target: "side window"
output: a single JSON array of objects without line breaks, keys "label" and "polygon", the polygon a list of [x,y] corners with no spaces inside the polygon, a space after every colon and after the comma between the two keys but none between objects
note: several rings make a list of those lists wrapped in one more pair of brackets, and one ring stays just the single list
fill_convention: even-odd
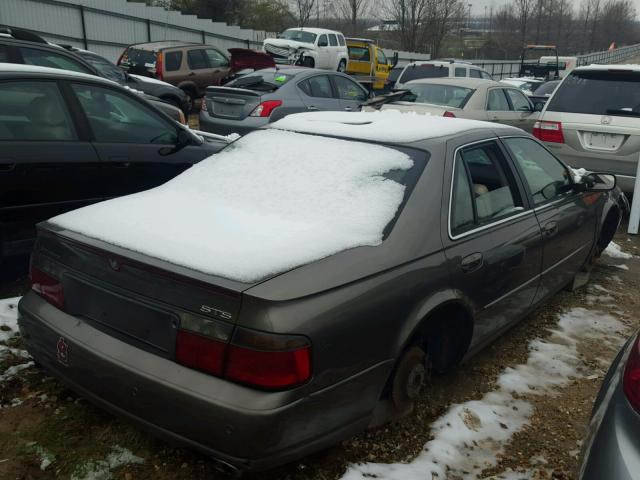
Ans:
[{"label": "side window", "polygon": [[503,140],[523,173],[535,204],[539,205],[563,196],[573,190],[569,172],[559,161],[542,146],[533,140],[526,138],[509,138]]},{"label": "side window", "polygon": [[511,101],[512,107],[513,105],[513,110],[523,112],[528,112],[532,110],[531,106],[528,100],[525,95],[518,90],[514,89],[507,89],[506,92]]},{"label": "side window", "polygon": [[187,51],[187,56],[188,64],[189,68],[193,70],[202,69],[208,68],[208,63],[203,49],[195,49]]},{"label": "side window", "polygon": [[347,78],[341,76],[335,75],[333,77],[338,93],[340,99],[356,101],[363,101],[367,98],[365,93],[361,87],[355,82]]},{"label": "side window", "polygon": [[480,70],[471,68],[470,70],[469,68],[469,77],[474,78],[481,78]]},{"label": "side window", "polygon": [[167,52],[165,55],[165,71],[176,71],[180,69],[182,63],[183,53],[182,51],[175,51],[171,52]]},{"label": "side window", "polygon": [[304,81],[299,84],[301,90],[309,96],[321,98],[333,98],[333,93],[330,82],[329,77],[325,75],[319,75],[310,78]]},{"label": "side window", "polygon": [[21,53],[25,64],[53,68],[68,70],[82,73],[93,74],[92,71],[80,63],[66,56],[57,54],[49,51],[22,47],[18,47]]},{"label": "side window", "polygon": [[324,46],[328,46],[327,35],[325,34],[323,34],[319,37],[317,45],[321,47]]},{"label": "side window", "polygon": [[493,80],[492,76],[488,73],[484,71],[481,70],[480,73],[482,78],[485,79],[489,80]]},{"label": "side window", "polygon": [[495,88],[488,91],[487,111],[509,111],[510,109],[509,104],[506,97],[503,89]]},{"label": "side window", "polygon": [[387,65],[388,63],[387,57],[381,49],[377,49],[377,60],[378,64]]},{"label": "side window", "polygon": [[466,77],[466,68],[460,67],[456,67],[455,70],[455,77]]},{"label": "side window", "polygon": [[175,144],[177,140],[177,129],[167,122],[153,111],[129,96],[113,90],[93,85],[74,84],[73,89],[86,115],[96,142],[107,143],[167,144]]},{"label": "side window", "polygon": [[[522,210],[523,206],[514,178],[506,164],[506,160],[498,146],[495,142],[489,142],[484,144],[472,146],[461,150],[456,160],[454,175],[454,184],[451,224],[452,233],[456,235],[472,228],[492,223]],[[473,221],[469,220],[469,196],[471,200]],[[467,186],[462,185],[466,176]]]},{"label": "side window", "polygon": [[207,49],[205,50],[208,61],[209,67],[214,68],[224,67],[228,66],[228,60],[221,53],[216,50],[212,49]]},{"label": "side window", "polygon": [[0,45],[0,62],[9,62],[9,56],[8,49],[4,46]]},{"label": "side window", "polygon": [[340,46],[345,46],[346,44],[344,37],[342,35],[338,34],[337,36],[338,40]]},{"label": "side window", "polygon": [[338,46],[338,41],[335,34],[330,34],[328,35],[329,41],[329,45],[332,46]]},{"label": "side window", "polygon": [[2,108],[0,115],[0,141],[72,141],[77,139],[71,118],[65,103],[56,83],[52,82],[21,81],[17,82],[0,82],[0,104]]}]

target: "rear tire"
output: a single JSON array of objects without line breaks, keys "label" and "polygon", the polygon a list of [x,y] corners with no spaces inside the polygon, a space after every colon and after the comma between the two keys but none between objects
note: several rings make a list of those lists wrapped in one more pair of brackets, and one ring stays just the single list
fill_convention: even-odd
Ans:
[{"label": "rear tire", "polygon": [[313,58],[311,57],[305,56],[302,61],[302,65],[305,67],[310,68],[314,68],[315,66],[315,62]]},{"label": "rear tire", "polygon": [[408,348],[403,354],[396,367],[391,386],[391,399],[397,415],[402,416],[409,414],[413,411],[416,399],[418,398],[426,381],[430,378],[431,373],[427,355],[421,347],[415,345]]},{"label": "rear tire", "polygon": [[[185,104],[186,111],[185,113],[187,117],[194,109],[195,103],[195,93],[190,89],[183,89],[186,95],[186,106]],[[180,109],[183,106],[179,106]]]},{"label": "rear tire", "polygon": [[343,60],[340,60],[337,70],[338,72],[345,73],[346,71],[346,60],[342,59]]}]

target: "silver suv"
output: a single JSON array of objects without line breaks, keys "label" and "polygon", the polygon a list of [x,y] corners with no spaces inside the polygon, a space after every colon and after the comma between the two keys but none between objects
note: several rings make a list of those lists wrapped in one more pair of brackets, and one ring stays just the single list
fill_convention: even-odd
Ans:
[{"label": "silver suv", "polygon": [[486,71],[468,62],[451,60],[440,60],[438,61],[417,61],[406,65],[399,76],[394,88],[397,89],[404,88],[403,85],[412,80],[431,78],[460,77],[479,78],[492,80],[491,75]]},{"label": "silver suv", "polygon": [[582,167],[592,171],[604,171],[617,174],[619,187],[626,192],[633,192],[637,162],[640,155],[640,65],[593,65],[574,69],[564,80],[547,103],[534,127],[533,134],[550,148],[554,154],[573,167]]}]

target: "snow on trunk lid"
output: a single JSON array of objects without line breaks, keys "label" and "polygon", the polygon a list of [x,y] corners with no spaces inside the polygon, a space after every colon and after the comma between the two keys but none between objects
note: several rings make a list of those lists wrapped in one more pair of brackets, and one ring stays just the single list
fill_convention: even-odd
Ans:
[{"label": "snow on trunk lid", "polygon": [[403,198],[405,186],[382,175],[388,171],[410,169],[414,163],[405,153],[383,146],[276,130],[262,130],[249,134],[221,152],[201,162],[166,184],[151,190],[85,207],[53,218],[52,223],[75,232],[195,270],[243,282],[253,282],[353,247],[380,245],[385,226],[393,219]]}]

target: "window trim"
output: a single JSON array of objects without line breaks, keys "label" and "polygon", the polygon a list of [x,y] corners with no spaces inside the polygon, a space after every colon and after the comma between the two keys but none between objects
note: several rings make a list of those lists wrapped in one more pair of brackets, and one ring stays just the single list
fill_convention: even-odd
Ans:
[{"label": "window trim", "polygon": [[[500,139],[505,137],[490,137],[458,146],[453,153],[453,159],[451,177],[449,184],[449,199],[447,221],[447,232],[450,240],[455,241],[488,229],[527,215],[533,214],[534,210],[531,206],[529,199],[529,192],[525,189],[527,196],[524,200],[523,211],[517,212],[493,222],[476,227],[456,235],[452,234],[452,216],[453,189],[455,177],[455,159],[461,150],[476,145],[489,142],[495,142],[504,155],[504,148]],[[516,186],[522,195],[522,181],[519,175],[520,171],[516,170],[517,175],[514,179],[517,185]],[[507,162],[513,163],[512,157],[508,154],[506,158]],[[513,168],[513,164],[509,167]]]},{"label": "window trim", "polygon": [[[523,187],[529,203],[535,213],[537,212],[564,201],[571,197],[571,194],[560,198],[549,199],[549,200],[536,206],[531,190],[522,170],[517,161],[513,160],[512,153],[507,144],[502,141],[504,139],[516,138],[525,139],[535,142],[543,148],[564,167],[568,174],[569,181],[572,187],[576,184],[571,174],[570,167],[564,162],[547,149],[545,145],[533,137],[525,135],[507,135],[498,137],[516,170]],[[573,187],[572,189],[572,195],[579,195]]]}]

